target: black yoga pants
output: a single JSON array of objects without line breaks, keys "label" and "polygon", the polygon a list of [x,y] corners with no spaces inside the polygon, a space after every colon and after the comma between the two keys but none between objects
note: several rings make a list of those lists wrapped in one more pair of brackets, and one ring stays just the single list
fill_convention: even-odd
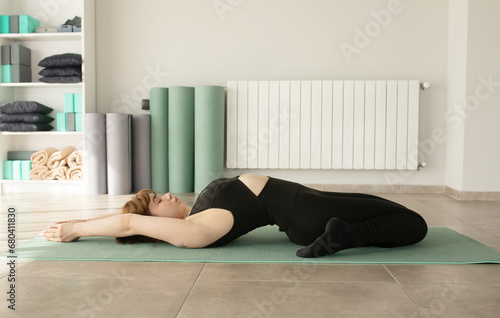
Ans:
[{"label": "black yoga pants", "polygon": [[417,243],[424,238],[427,232],[427,225],[424,219],[417,213],[397,203],[372,195],[329,192],[318,191],[301,185],[295,199],[290,217],[290,222],[286,232],[292,242],[302,245],[309,245],[324,233],[327,222],[333,217],[337,217],[349,223],[355,227],[357,232],[357,246],[365,246],[394,247]]}]

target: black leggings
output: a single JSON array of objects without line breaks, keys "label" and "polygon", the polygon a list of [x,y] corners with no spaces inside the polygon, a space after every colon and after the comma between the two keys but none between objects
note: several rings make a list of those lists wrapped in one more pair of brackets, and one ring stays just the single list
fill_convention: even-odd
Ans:
[{"label": "black leggings", "polygon": [[326,192],[320,191],[306,187],[300,186],[295,199],[286,233],[291,241],[300,245],[309,245],[325,232],[325,226],[331,218],[337,217],[354,226],[357,233],[356,246],[366,246],[393,247],[413,244],[422,240],[427,233],[427,225],[424,219],[417,213],[399,204],[373,195]]}]

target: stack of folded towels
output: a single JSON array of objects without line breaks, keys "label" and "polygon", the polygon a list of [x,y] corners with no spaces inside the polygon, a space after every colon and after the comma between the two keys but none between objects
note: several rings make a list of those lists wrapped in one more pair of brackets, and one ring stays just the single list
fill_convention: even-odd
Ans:
[{"label": "stack of folded towels", "polygon": [[31,180],[83,180],[82,151],[80,150],[76,150],[72,147],[68,146],[59,151],[54,148],[47,148],[44,150],[35,152],[31,157],[32,167],[30,174]]},{"label": "stack of folded towels", "polygon": [[82,58],[80,54],[70,53],[48,56],[40,61],[38,65],[44,68],[38,73],[43,77],[38,80],[47,83],[77,83],[82,82]]},{"label": "stack of folded towels", "polygon": [[33,101],[17,101],[5,103],[0,105],[0,131],[19,131],[23,132],[30,131],[48,131],[54,128],[48,124],[53,121],[52,117],[46,115],[54,110],[54,109]]}]

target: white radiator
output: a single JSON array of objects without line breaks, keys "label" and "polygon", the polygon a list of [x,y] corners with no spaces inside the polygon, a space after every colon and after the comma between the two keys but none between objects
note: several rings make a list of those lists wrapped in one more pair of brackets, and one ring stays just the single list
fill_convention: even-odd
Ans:
[{"label": "white radiator", "polygon": [[231,81],[227,83],[227,167],[242,169],[351,169],[416,170],[418,165],[419,80],[378,80],[374,81],[350,80],[319,80],[317,81]]}]

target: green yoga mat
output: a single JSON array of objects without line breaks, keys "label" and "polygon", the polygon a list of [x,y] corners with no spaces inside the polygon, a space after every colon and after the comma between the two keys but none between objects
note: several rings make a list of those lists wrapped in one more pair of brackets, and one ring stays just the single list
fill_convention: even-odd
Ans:
[{"label": "green yoga mat", "polygon": [[[164,243],[142,243],[131,245],[118,245],[113,238],[101,237],[95,237],[83,238],[78,241],[70,243],[49,242],[40,236],[16,248],[17,259],[48,260],[123,261],[157,261],[180,262],[234,262],[257,263],[350,263],[379,264],[383,263],[394,264],[463,264],[486,263],[500,263],[500,253],[468,237],[447,228],[430,228],[427,236],[422,242],[410,246],[391,248],[365,247],[345,250],[329,256],[312,259],[306,259],[300,258],[295,255],[296,250],[301,247],[290,242],[284,233],[278,231],[277,227],[267,226],[255,230],[223,247],[198,249],[183,249]],[[2,257],[6,257],[11,254],[4,253]]]},{"label": "green yoga mat", "polygon": [[193,192],[194,176],[194,87],[169,87],[168,112],[168,162],[169,184],[169,191],[175,193],[186,193]]},{"label": "green yoga mat", "polygon": [[151,131],[151,185],[153,190],[160,193],[165,193],[169,191],[168,178],[169,180],[168,161],[168,88],[156,87],[151,89],[150,94]]},{"label": "green yoga mat", "polygon": [[199,86],[195,88],[195,154],[194,163],[195,167],[194,186],[195,192],[199,193],[212,181],[223,177],[224,161],[225,109],[225,88],[221,86]]}]

